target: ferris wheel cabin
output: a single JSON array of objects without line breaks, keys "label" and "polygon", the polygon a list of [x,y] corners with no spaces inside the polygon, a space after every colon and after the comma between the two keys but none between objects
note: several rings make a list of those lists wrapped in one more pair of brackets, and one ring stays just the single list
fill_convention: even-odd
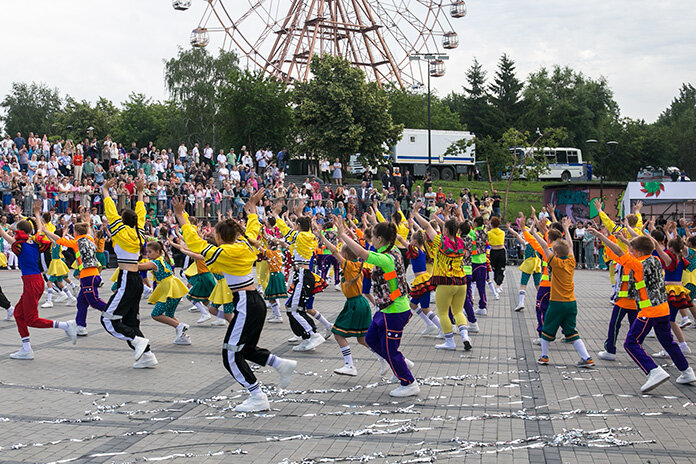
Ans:
[{"label": "ferris wheel cabin", "polygon": [[456,0],[452,2],[450,9],[450,15],[454,18],[458,18],[465,17],[467,13],[467,8],[465,0]]},{"label": "ferris wheel cabin", "polygon": [[206,47],[209,43],[209,39],[210,41],[208,30],[205,28],[195,28],[191,33],[190,42],[193,47],[201,48]]},{"label": "ferris wheel cabin", "polygon": [[446,70],[444,60],[438,60],[433,60],[429,62],[429,72],[431,77],[441,77],[445,75]]},{"label": "ferris wheel cabin", "polygon": [[172,5],[174,9],[180,11],[184,11],[190,8],[191,4],[191,0],[172,0]]},{"label": "ferris wheel cabin", "polygon": [[459,40],[457,32],[448,32],[443,35],[442,45],[444,49],[453,49],[457,48],[459,44]]}]

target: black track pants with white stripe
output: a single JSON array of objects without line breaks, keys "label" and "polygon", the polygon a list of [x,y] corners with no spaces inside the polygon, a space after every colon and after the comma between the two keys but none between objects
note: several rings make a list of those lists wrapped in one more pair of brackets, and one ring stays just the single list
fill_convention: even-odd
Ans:
[{"label": "black track pants with white stripe", "polygon": [[225,368],[243,387],[248,388],[256,383],[256,378],[247,361],[251,361],[261,366],[265,366],[271,353],[267,350],[257,346],[262,331],[266,316],[266,304],[258,292],[254,291],[241,291],[234,293],[233,303],[235,307],[233,318],[230,322],[223,343],[222,355]]},{"label": "black track pants with white stripe", "polygon": [[[131,348],[134,348],[131,342],[136,336],[145,337],[140,329],[139,305],[143,290],[143,282],[139,272],[134,272],[119,270],[120,275],[118,279],[116,292],[110,298],[101,319],[102,324],[108,333],[117,338],[126,341]],[[114,318],[114,316],[121,316],[121,318]],[[148,345],[146,351],[151,350]]]}]

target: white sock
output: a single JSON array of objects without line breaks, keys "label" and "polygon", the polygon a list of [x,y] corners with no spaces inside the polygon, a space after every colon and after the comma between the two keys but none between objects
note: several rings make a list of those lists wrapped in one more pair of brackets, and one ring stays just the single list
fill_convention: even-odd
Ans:
[{"label": "white sock", "polygon": [[63,330],[67,330],[68,326],[67,322],[55,321],[54,322],[54,328],[58,328]]},{"label": "white sock", "polygon": [[581,339],[577,339],[577,340],[573,342],[573,345],[576,350],[580,355],[583,360],[589,358],[590,356],[586,348],[584,343]]},{"label": "white sock", "polygon": [[258,382],[257,382],[247,388],[251,396],[261,396],[263,393]]},{"label": "white sock", "polygon": [[144,290],[148,292],[152,292],[153,291],[152,287],[150,287],[146,285],[144,285]]},{"label": "white sock", "polygon": [[199,310],[202,315],[210,314],[207,308],[206,307],[202,302],[196,301],[197,302],[193,302],[194,307],[195,307]]},{"label": "white sock", "polygon": [[331,330],[332,325],[330,324],[328,320],[321,315],[322,314],[317,311],[316,311],[314,316],[327,330]]},{"label": "white sock", "polygon": [[176,326],[176,330],[177,330],[184,325],[183,323],[179,322],[180,323]]},{"label": "white sock", "polygon": [[435,311],[430,311],[427,315],[427,316],[432,323],[441,330],[441,325],[440,320]]},{"label": "white sock", "polygon": [[541,338],[541,352],[542,356],[548,356],[550,342],[546,340],[543,338]]},{"label": "white sock", "polygon": [[279,310],[279,305],[277,301],[273,301],[272,303],[271,301],[271,309],[276,317],[281,317],[281,314]]},{"label": "white sock", "polygon": [[493,281],[488,280],[490,281],[487,281],[488,286],[490,289],[494,294],[498,292],[497,291],[493,282]]},{"label": "white sock", "polygon": [[8,314],[13,313],[14,313],[15,308],[14,306],[10,306],[6,311]]},{"label": "white sock", "polygon": [[30,351],[32,350],[29,337],[24,337],[21,339],[22,343],[22,348],[26,351]]},{"label": "white sock", "polygon": [[52,301],[53,291],[54,291],[53,288],[49,288],[47,291],[47,296],[46,300],[47,302],[51,302]]},{"label": "white sock", "polygon": [[344,358],[345,364],[352,366],[353,366],[353,362],[351,352],[350,346],[348,345],[346,346],[341,348],[341,352]]},{"label": "white sock", "polygon": [[682,315],[682,321],[688,321],[689,319],[688,315],[684,315],[683,317]]},{"label": "white sock", "polygon": [[463,342],[468,341],[470,341],[468,334],[468,327],[465,325],[459,325],[458,328]]},{"label": "white sock", "polygon": [[432,321],[428,318],[428,315],[427,315],[423,312],[421,307],[417,307],[414,311],[426,324],[428,326],[433,325]]},{"label": "white sock", "polygon": [[267,365],[271,367],[276,368],[279,366],[282,359],[272,354],[270,354],[268,359],[267,361]]},{"label": "white sock", "polygon": [[70,290],[66,285],[62,290],[66,295],[67,296],[71,299],[75,299],[75,298]]},{"label": "white sock", "polygon": [[218,309],[217,313],[217,317],[221,319],[224,319],[224,310],[222,309]]},{"label": "white sock", "polygon": [[70,285],[72,289],[78,288],[77,287],[77,285],[73,282],[71,280]]},{"label": "white sock", "polygon": [[524,306],[525,299],[526,295],[526,290],[520,290],[519,293],[519,306]]}]

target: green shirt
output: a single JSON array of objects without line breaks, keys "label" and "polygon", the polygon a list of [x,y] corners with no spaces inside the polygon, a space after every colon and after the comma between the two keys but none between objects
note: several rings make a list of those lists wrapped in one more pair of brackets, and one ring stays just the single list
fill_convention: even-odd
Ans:
[{"label": "green shirt", "polygon": [[471,260],[473,264],[481,264],[486,263],[487,257],[485,252],[486,244],[478,244],[476,230],[482,230],[484,227],[478,227],[480,228],[470,230],[469,235],[474,242],[474,249],[479,252],[483,249],[483,253],[477,254],[472,254]]},{"label": "green shirt", "polygon": [[[380,267],[386,274],[395,270],[395,265],[393,259],[390,255],[377,252],[369,252],[366,263]],[[410,311],[410,307],[407,296],[402,295],[395,300],[389,307],[380,310],[385,313],[400,313]],[[398,286],[396,281],[392,279],[387,281],[389,286],[390,293],[397,289]]]}]

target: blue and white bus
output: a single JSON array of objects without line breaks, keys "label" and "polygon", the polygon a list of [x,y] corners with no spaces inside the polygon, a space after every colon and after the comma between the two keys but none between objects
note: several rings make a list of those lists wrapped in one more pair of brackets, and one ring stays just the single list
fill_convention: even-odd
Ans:
[{"label": "blue and white bus", "polygon": [[[548,170],[539,175],[540,180],[559,180],[567,181],[584,177],[584,163],[581,150],[576,148],[566,147],[558,147],[554,148],[546,147],[542,149],[544,157],[548,166]],[[534,156],[540,156],[540,149],[522,148],[515,149],[517,157],[530,156],[534,150]]]}]

